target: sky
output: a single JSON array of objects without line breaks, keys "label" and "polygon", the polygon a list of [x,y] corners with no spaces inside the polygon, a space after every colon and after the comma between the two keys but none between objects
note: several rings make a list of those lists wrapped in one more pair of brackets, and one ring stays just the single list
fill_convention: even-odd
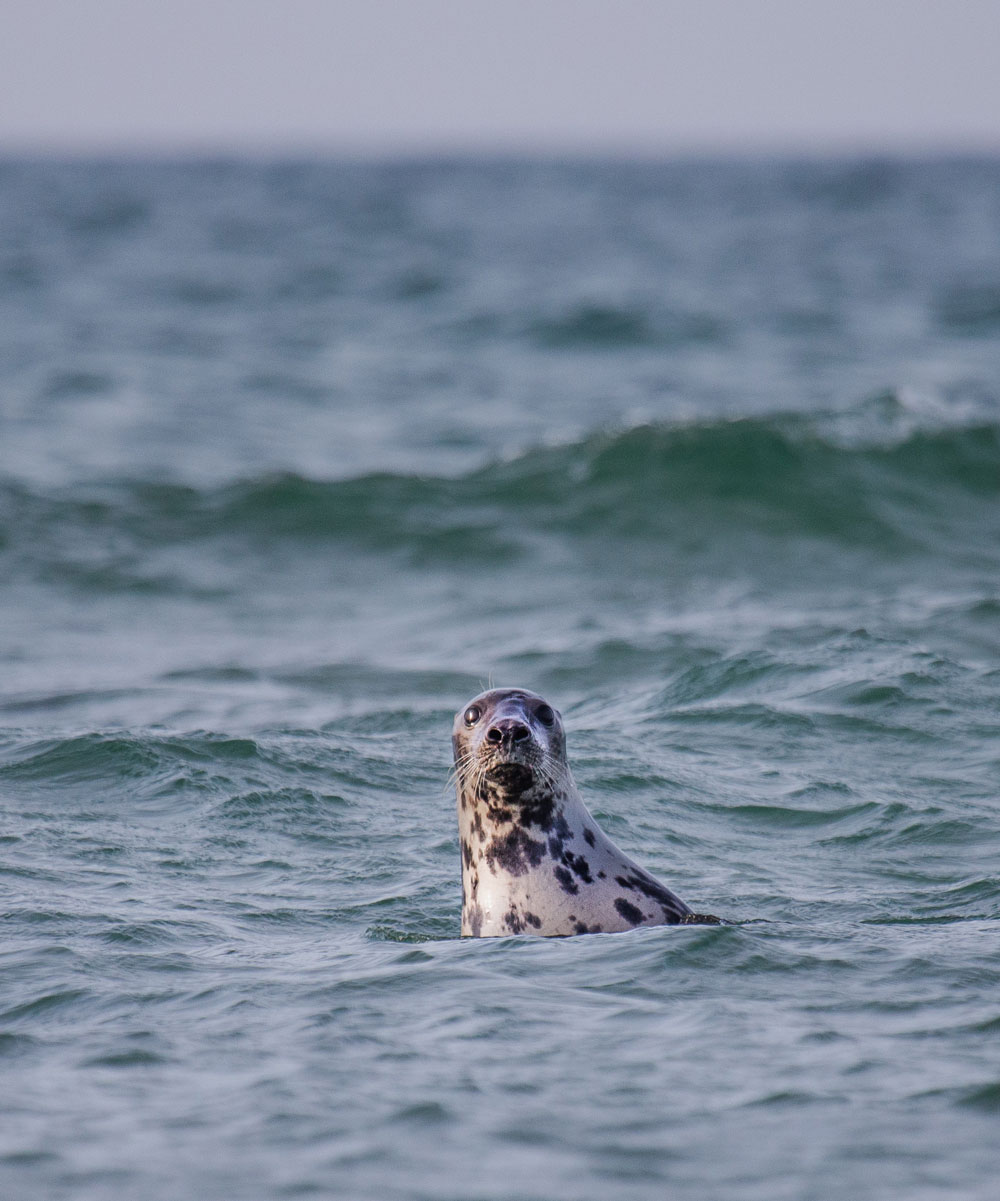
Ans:
[{"label": "sky", "polygon": [[1000,0],[0,0],[0,152],[320,152],[380,155],[465,152],[668,154],[698,152],[1000,151]]}]

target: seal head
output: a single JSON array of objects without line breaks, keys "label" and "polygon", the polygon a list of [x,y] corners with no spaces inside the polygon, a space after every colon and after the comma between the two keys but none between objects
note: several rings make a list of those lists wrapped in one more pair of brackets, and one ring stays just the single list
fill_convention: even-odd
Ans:
[{"label": "seal head", "polygon": [[489,821],[544,825],[564,784],[569,778],[561,716],[540,697],[525,690],[492,690],[475,698],[455,717],[453,740],[460,811],[475,803]]},{"label": "seal head", "polygon": [[641,926],[719,920],[692,913],[688,906],[625,855],[601,830],[581,800],[566,759],[565,735],[561,715],[539,695],[524,689],[491,689],[474,698],[455,716],[453,740],[463,876],[462,935],[491,936],[530,933],[550,936],[626,930]]}]

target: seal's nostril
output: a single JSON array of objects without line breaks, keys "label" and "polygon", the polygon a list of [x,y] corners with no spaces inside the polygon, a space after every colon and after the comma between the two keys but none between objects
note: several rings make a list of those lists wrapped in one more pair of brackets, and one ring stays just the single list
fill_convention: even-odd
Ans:
[{"label": "seal's nostril", "polygon": [[504,719],[487,729],[486,740],[493,745],[511,744],[520,742],[530,738],[530,729],[522,723],[512,719]]}]

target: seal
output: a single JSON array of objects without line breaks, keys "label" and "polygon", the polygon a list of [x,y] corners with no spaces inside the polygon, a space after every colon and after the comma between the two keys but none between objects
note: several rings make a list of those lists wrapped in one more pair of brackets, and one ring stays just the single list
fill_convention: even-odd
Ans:
[{"label": "seal", "polygon": [[463,882],[462,937],[508,936],[525,933],[546,936],[625,931],[641,926],[672,924],[719,924],[719,918],[694,912],[677,896],[624,854],[599,827],[580,797],[567,762],[562,716],[538,694],[522,689],[490,689],[473,698],[454,718],[453,741]]}]

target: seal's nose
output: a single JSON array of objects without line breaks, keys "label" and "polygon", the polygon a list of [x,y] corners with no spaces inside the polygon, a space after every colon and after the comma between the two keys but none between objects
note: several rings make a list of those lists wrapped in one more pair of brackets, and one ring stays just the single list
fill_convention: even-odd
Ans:
[{"label": "seal's nose", "polygon": [[530,738],[530,730],[526,725],[515,719],[509,718],[496,721],[488,730],[486,736],[487,741],[495,745],[511,745]]}]

